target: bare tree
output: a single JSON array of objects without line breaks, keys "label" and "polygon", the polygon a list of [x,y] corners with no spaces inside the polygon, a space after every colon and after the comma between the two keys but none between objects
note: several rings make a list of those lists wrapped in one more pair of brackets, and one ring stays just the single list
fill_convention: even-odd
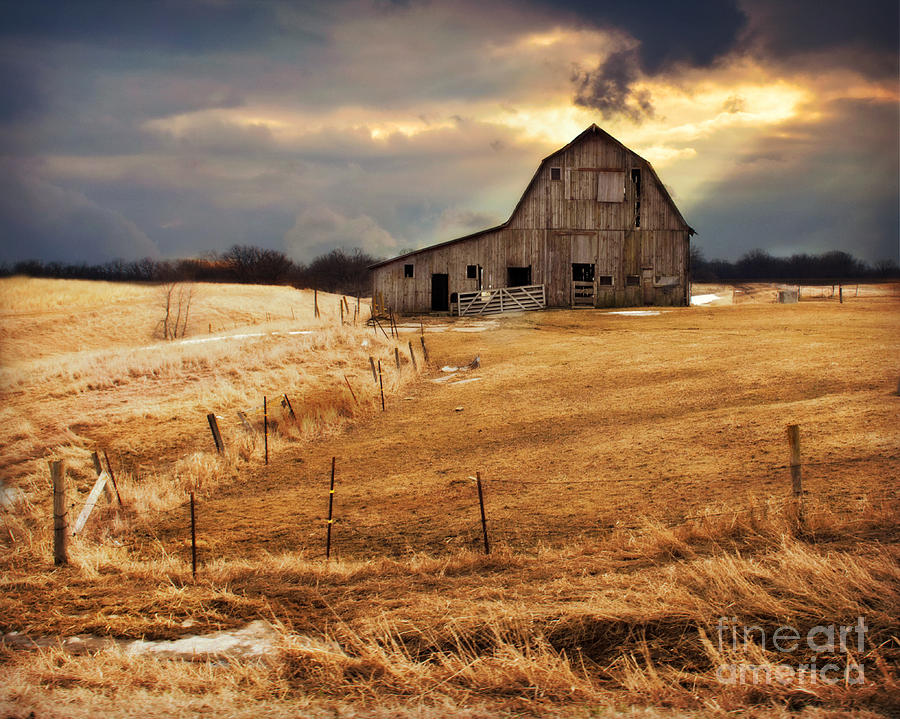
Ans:
[{"label": "bare tree", "polygon": [[[191,305],[195,292],[193,284],[186,285],[179,282],[170,282],[163,285],[165,314],[163,318],[157,326],[161,328],[163,339],[174,339],[185,336]],[[175,314],[174,320],[171,316]]]}]

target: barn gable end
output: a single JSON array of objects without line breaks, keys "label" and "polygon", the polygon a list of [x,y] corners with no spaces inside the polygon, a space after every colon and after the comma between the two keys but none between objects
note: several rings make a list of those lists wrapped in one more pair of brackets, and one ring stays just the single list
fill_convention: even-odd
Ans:
[{"label": "barn gable end", "polygon": [[450,310],[458,294],[524,284],[543,285],[549,307],[668,305],[685,304],[689,297],[689,236],[693,234],[650,164],[594,124],[567,145],[543,160],[505,224],[373,265],[373,294],[395,311],[403,314]]}]

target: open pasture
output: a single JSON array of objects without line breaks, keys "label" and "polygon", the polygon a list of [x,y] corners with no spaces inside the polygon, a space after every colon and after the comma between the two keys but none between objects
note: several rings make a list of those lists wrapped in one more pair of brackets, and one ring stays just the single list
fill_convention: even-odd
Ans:
[{"label": "open pasture", "polygon": [[[104,635],[161,639],[267,620],[284,632],[284,645],[272,666],[241,668],[251,699],[237,711],[233,673],[181,674],[175,691],[214,693],[219,713],[291,713],[297,706],[348,714],[382,705],[416,715],[489,716],[501,711],[559,711],[628,701],[708,712],[751,706],[777,715],[810,702],[882,710],[895,687],[898,533],[900,299],[890,285],[856,298],[783,305],[747,301],[725,306],[669,308],[644,316],[597,310],[528,313],[475,321],[432,318],[402,326],[399,340],[359,323],[340,325],[337,297],[318,295],[325,315],[314,318],[310,293],[280,288],[200,286],[185,341],[153,338],[160,288],[109,286],[111,295],[15,278],[2,286],[3,478],[10,501],[3,511],[2,629],[37,636]],[[723,615],[766,626],[850,621],[864,613],[871,627],[870,683],[863,687],[720,687],[712,677],[721,658],[701,639]],[[108,714],[128,700],[151,710],[164,685],[89,680],[90,664],[63,654],[38,659],[7,650],[2,665],[8,707],[81,710],[102,695]],[[47,459],[66,458],[74,512],[94,481],[90,451],[107,449],[126,507],[102,506],[70,547],[70,565],[54,569],[52,561],[52,502]],[[792,501],[786,428],[799,424],[805,495],[802,522]],[[256,409],[265,394],[275,404],[267,465],[260,433],[246,433],[235,412]],[[342,654],[327,658],[296,645],[296,633],[338,641]],[[192,579],[188,490],[197,496],[199,574]],[[336,464],[331,563],[324,563],[331,458]],[[219,415],[227,451],[216,454],[206,421],[207,411]],[[475,475],[481,475],[491,554],[485,557]],[[369,367],[369,356],[382,363],[386,411]],[[103,655],[111,677],[134,659]],[[48,662],[64,668],[72,682],[60,687]],[[288,393],[297,417],[291,420],[276,399]],[[422,328],[430,361],[421,356]]]}]

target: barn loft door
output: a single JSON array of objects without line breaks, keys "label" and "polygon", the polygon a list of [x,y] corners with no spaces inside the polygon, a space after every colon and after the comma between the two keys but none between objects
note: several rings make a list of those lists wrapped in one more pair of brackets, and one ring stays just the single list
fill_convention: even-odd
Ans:
[{"label": "barn loft door", "polygon": [[432,274],[432,294],[431,307],[432,311],[439,311],[444,312],[449,311],[449,278],[448,274]]}]

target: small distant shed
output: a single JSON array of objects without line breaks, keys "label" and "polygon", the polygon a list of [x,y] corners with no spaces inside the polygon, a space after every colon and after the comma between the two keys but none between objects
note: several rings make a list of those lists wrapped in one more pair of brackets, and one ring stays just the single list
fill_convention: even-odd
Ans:
[{"label": "small distant shed", "polygon": [[788,288],[784,289],[779,289],[777,293],[777,302],[783,304],[788,304],[797,303],[799,300],[799,291],[795,288]]}]

